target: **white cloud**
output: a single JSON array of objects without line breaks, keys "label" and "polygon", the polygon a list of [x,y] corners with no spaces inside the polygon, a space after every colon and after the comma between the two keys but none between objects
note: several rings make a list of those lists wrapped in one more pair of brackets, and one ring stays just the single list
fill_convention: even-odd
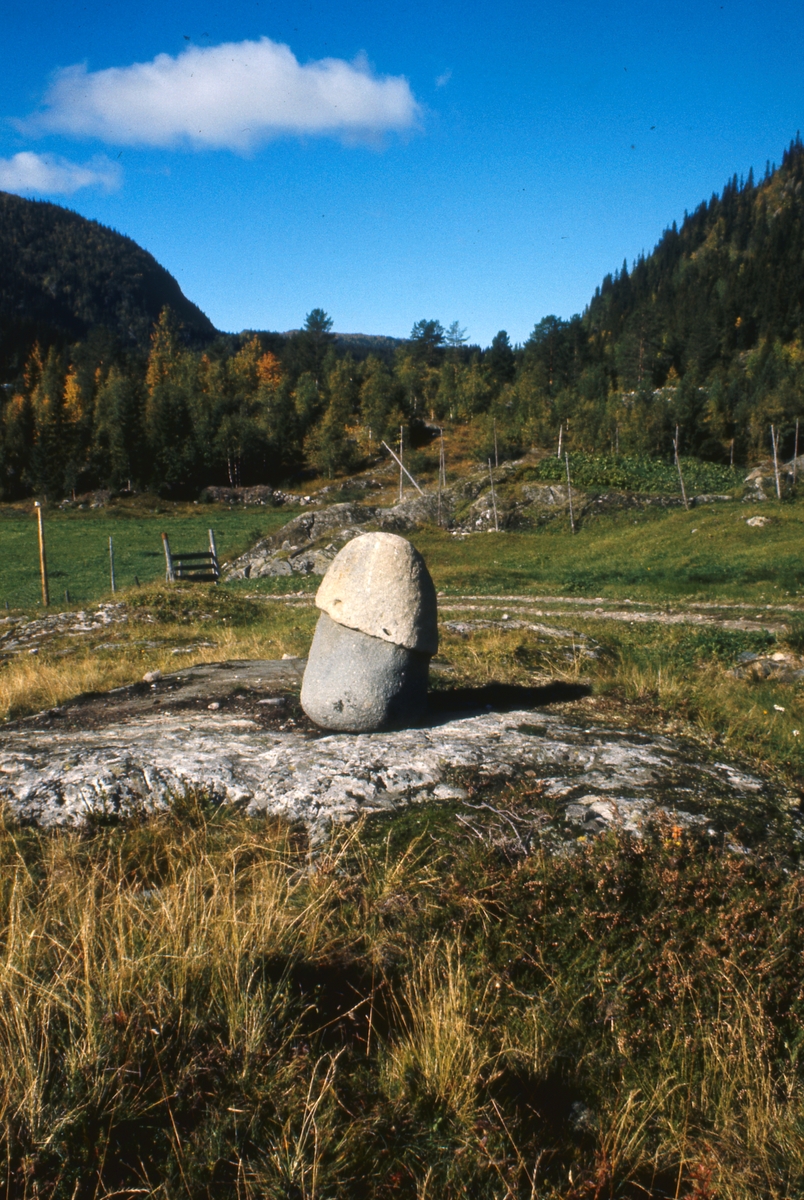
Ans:
[{"label": "white cloud", "polygon": [[338,59],[325,59],[301,65],[288,47],[264,37],[258,41],[224,44],[214,47],[189,47],[175,57],[160,53],[152,62],[91,72],[82,64],[59,70],[46,95],[44,110],[22,123],[25,129],[97,138],[110,143],[164,147],[187,145],[197,148],[225,148],[243,152],[268,139],[282,135],[335,135],[347,140],[374,138],[386,131],[406,131],[416,124],[420,109],[404,77],[377,76],[362,58],[351,63]]},{"label": "white cloud", "polygon": [[438,88],[442,88],[448,84],[452,77],[452,69],[448,68],[435,79],[435,86]]},{"label": "white cloud", "polygon": [[96,156],[87,164],[78,164],[54,155],[27,151],[18,153],[9,159],[0,159],[0,190],[16,193],[30,193],[69,195],[85,187],[99,186],[108,191],[119,186],[121,174],[119,166],[104,156]]}]

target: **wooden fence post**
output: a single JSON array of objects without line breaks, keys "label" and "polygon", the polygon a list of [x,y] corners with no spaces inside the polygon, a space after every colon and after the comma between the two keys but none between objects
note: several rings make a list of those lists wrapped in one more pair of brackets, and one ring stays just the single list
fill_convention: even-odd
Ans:
[{"label": "wooden fence post", "polygon": [[42,509],[40,502],[35,502],[38,522],[38,533],[42,602],[44,607],[49,606],[49,592],[46,559]]},{"label": "wooden fence post", "polygon": [[680,461],[679,452],[679,426],[676,426],[676,430],[675,437],[673,442],[675,459],[679,476],[682,496],[685,510],[689,511],[689,504],[687,498]]},{"label": "wooden fence post", "polygon": [[797,417],[795,428],[794,458],[793,461],[793,484],[795,487],[797,475],[797,462],[799,446],[799,420]]},{"label": "wooden fence post", "polygon": [[216,583],[218,582],[220,573],[218,559],[216,542],[213,530],[209,527],[208,532],[210,552],[212,556],[212,568],[213,572],[216,576]]},{"label": "wooden fence post", "polygon": [[491,459],[489,457],[488,462],[491,487],[491,492],[494,516],[495,524],[495,531],[499,532],[497,507],[496,504],[496,498],[491,463]]},{"label": "wooden fence post", "polygon": [[569,510],[571,529],[571,531],[574,535],[575,529],[572,502],[569,457],[567,452],[565,452],[565,458],[567,479],[568,493]]},{"label": "wooden fence post", "polygon": [[776,432],[773,424],[771,424],[771,431],[776,491],[777,491],[777,499],[781,500],[781,492],[777,453],[778,449],[779,436]]},{"label": "wooden fence post", "polygon": [[166,582],[173,583],[176,581],[175,573],[167,533],[163,532],[162,537],[166,561]]},{"label": "wooden fence post", "polygon": [[441,457],[443,454],[443,445],[440,452],[438,476],[437,509],[437,516],[438,526],[441,527],[442,519],[442,468]]}]

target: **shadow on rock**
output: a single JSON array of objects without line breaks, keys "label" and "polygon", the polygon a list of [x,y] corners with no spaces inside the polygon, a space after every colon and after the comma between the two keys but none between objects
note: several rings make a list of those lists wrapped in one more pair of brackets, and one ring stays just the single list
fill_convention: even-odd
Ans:
[{"label": "shadow on rock", "polygon": [[428,694],[428,706],[431,719],[448,719],[458,713],[464,714],[491,711],[505,712],[542,707],[547,705],[579,700],[589,695],[592,689],[589,685],[557,681],[543,686],[523,686],[499,683],[493,683],[478,687],[462,687],[432,691]]}]

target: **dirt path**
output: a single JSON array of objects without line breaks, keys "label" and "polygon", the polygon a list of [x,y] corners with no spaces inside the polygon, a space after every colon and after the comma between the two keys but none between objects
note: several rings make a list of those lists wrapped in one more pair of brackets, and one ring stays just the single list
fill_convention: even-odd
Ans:
[{"label": "dirt path", "polygon": [[[692,604],[663,606],[630,600],[618,602],[602,598],[514,595],[440,594],[439,610],[448,629],[458,617],[462,632],[470,632],[473,627],[526,628],[543,636],[566,638],[578,633],[569,627],[544,625],[544,621],[565,622],[575,616],[584,622],[609,621],[638,624],[684,625],[783,634],[789,629],[789,615],[804,615],[804,606],[697,602]],[[71,653],[71,647],[105,632],[111,636],[107,650],[113,650],[130,619],[126,601],[100,604],[86,610],[55,612],[32,618],[16,615],[0,618],[0,661],[24,654],[35,654],[58,642],[62,648],[55,653]],[[309,609],[314,607],[314,592],[279,595],[249,594],[247,598],[267,606],[279,605]],[[153,636],[136,643],[151,648],[161,643],[158,626],[154,623]],[[191,647],[182,647],[175,653],[187,653],[196,647],[214,647],[214,642],[198,641]],[[149,624],[148,614],[140,609],[136,615],[138,623]],[[96,643],[96,649],[103,651],[103,643]]]},{"label": "dirt path", "polygon": [[[439,594],[440,614],[470,613],[493,618],[502,628],[505,621],[525,617],[531,620],[538,618],[565,619],[575,613],[585,621],[615,621],[633,624],[687,625],[757,632],[785,633],[789,626],[779,614],[794,614],[804,616],[804,606],[778,605],[757,606],[744,604],[696,603],[680,606],[659,607],[648,603],[628,600],[617,602],[598,597],[593,599],[552,596],[451,594]],[[304,595],[267,596],[253,593],[251,598],[268,604],[275,603],[308,608],[314,606],[314,596],[309,593]],[[554,636],[569,636],[571,631],[563,629],[551,631]]]}]

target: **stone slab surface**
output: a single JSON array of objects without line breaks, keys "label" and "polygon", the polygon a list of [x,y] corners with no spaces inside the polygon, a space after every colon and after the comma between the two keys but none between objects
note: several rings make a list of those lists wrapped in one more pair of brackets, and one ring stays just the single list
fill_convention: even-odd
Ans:
[{"label": "stone slab surface", "polygon": [[165,677],[150,694],[145,684],[85,701],[20,722],[0,733],[0,795],[19,818],[46,826],[81,824],[90,812],[160,807],[175,792],[190,786],[207,788],[223,801],[305,822],[315,838],[325,836],[332,824],[435,799],[461,798],[460,778],[504,779],[522,776],[562,810],[569,825],[593,832],[616,820],[636,832],[647,815],[663,808],[681,821],[700,821],[721,802],[760,800],[767,786],[760,780],[726,763],[702,761],[702,753],[670,738],[607,727],[572,705],[500,711],[436,713],[424,727],[388,733],[322,735],[288,713],[301,714],[296,700],[303,659],[279,663],[237,663],[203,666]]},{"label": "stone slab surface", "polygon": [[364,534],[347,543],[334,559],[319,588],[315,600],[317,607],[334,621],[349,628],[408,649],[434,655],[438,648],[437,602],[435,588],[423,558],[410,542],[396,534],[381,531]]}]

